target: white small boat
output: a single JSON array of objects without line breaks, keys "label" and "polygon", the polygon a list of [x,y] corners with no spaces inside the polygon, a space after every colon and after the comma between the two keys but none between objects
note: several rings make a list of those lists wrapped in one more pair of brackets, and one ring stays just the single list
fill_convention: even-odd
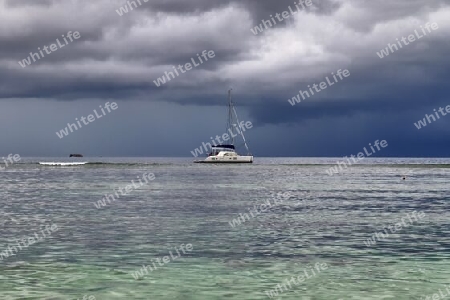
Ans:
[{"label": "white small boat", "polygon": [[[240,123],[233,103],[231,97],[231,88],[228,92],[229,106],[228,120],[227,127],[227,132],[230,133],[231,139],[231,144],[211,146],[211,151],[207,158],[203,160],[193,162],[197,163],[253,163],[253,157],[250,153],[244,134],[243,135],[244,130],[239,130],[239,125]],[[239,155],[235,149],[235,139],[239,134],[242,138],[243,142],[247,151],[247,155],[243,156]]]},{"label": "white small boat", "polygon": [[58,166],[69,166],[82,165],[87,164],[87,162],[39,162],[40,165]]},{"label": "white small boat", "polygon": [[238,155],[235,150],[233,145],[222,145],[218,146],[213,146],[211,154],[204,160],[200,161],[194,161],[197,163],[253,163],[253,156],[249,155],[245,156]]}]

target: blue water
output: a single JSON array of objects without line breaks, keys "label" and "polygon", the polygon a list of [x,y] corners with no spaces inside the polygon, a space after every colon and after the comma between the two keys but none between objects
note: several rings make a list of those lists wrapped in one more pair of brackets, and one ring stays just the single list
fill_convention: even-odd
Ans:
[{"label": "blue water", "polygon": [[[269,299],[266,292],[318,264],[326,264],[328,268],[280,293],[276,299],[416,299],[444,291],[450,280],[449,196],[450,159],[367,159],[331,177],[326,172],[338,159],[328,158],[255,158],[254,165],[219,165],[191,164],[192,158],[22,158],[21,162],[0,172],[0,213],[1,219],[0,254],[23,237],[31,237],[53,224],[59,229],[34,244],[22,248],[0,261],[0,299],[82,299],[86,294],[99,299]],[[370,246],[363,243],[386,226],[394,224],[413,211],[425,214],[424,218],[409,225]],[[183,244],[191,244],[193,248],[136,280],[132,274]],[[156,178],[98,209],[94,203],[128,185],[145,173],[153,173]],[[73,167],[53,167],[37,165],[37,161],[89,161],[88,165]],[[284,201],[251,218],[249,209],[267,202],[273,203],[277,197]],[[229,224],[241,214],[250,216],[234,228]]]}]

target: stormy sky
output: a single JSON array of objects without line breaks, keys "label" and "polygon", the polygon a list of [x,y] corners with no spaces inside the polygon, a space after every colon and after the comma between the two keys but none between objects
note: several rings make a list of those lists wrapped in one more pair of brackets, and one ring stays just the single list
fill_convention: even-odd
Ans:
[{"label": "stormy sky", "polygon": [[[120,0],[0,0],[0,154],[18,153],[22,156],[65,156],[71,153],[82,153],[87,156],[192,156],[190,152],[214,136],[225,133],[227,110],[227,91],[231,86],[240,120],[252,121],[253,127],[245,133],[254,156],[343,156],[357,153],[376,140],[387,140],[389,146],[378,153],[379,156],[413,157],[450,157],[450,116],[443,116],[419,130],[414,124],[435,110],[450,105],[450,0],[312,0],[312,5],[297,12],[293,0],[151,0],[141,3],[121,16],[116,12],[127,2]],[[350,76],[293,106],[287,101],[309,86],[319,84],[338,70],[349,70]],[[60,139],[56,133],[82,116],[86,117],[107,102],[116,102],[119,108]],[[158,87],[154,82],[176,66],[188,63],[204,50],[214,51],[214,57]],[[278,13],[289,10],[289,6],[297,13],[256,35],[251,29]],[[399,40],[414,33],[416,29],[422,37],[381,59],[376,53]],[[19,64],[33,52],[55,43],[57,38],[64,46],[23,67]],[[422,29],[428,23],[437,23],[439,28],[424,35]],[[81,38],[62,42],[69,32],[79,32]]]}]

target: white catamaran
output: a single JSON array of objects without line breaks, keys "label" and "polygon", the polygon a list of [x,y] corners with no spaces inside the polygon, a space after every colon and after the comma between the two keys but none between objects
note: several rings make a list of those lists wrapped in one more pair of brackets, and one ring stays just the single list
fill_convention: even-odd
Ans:
[{"label": "white catamaran", "polygon": [[[199,161],[194,161],[197,163],[253,163],[253,156],[251,155],[242,129],[233,103],[231,96],[231,88],[228,92],[228,111],[227,132],[229,132],[231,137],[231,143],[229,144],[216,145],[211,147],[211,151],[206,159]],[[247,156],[242,156],[238,154],[235,149],[235,137],[240,135],[247,151]]]}]

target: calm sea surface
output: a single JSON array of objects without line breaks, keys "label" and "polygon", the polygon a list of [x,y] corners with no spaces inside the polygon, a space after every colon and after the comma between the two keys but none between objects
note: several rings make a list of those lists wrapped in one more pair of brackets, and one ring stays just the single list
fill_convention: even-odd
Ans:
[{"label": "calm sea surface", "polygon": [[[193,164],[186,158],[23,158],[20,162],[0,172],[0,299],[81,299],[86,295],[101,299],[176,299],[191,300],[237,299],[269,299],[267,292],[282,283],[286,286],[275,299],[415,299],[441,292],[445,294],[450,281],[450,159],[367,159],[334,176],[325,173],[337,159],[313,158],[256,158],[254,165],[215,165]],[[145,173],[153,173],[156,179],[97,209],[94,204],[104,196],[128,185]],[[368,247],[366,240],[390,225],[394,225],[413,212],[425,214],[423,218],[410,222]],[[329,266],[299,283],[286,285],[286,280],[302,275],[317,263]],[[73,167],[53,167],[37,165],[38,161],[89,161],[88,165]],[[170,256],[166,262],[136,280],[133,273],[165,256]],[[252,218],[249,209],[277,198],[282,201]],[[192,250],[173,260],[168,253],[183,244],[192,244]],[[250,216],[238,225],[229,223],[241,214]],[[36,237],[35,242],[24,245],[30,237]],[[26,238],[20,249],[17,244],[21,238]],[[52,224],[58,227],[54,232],[48,230]]]}]

